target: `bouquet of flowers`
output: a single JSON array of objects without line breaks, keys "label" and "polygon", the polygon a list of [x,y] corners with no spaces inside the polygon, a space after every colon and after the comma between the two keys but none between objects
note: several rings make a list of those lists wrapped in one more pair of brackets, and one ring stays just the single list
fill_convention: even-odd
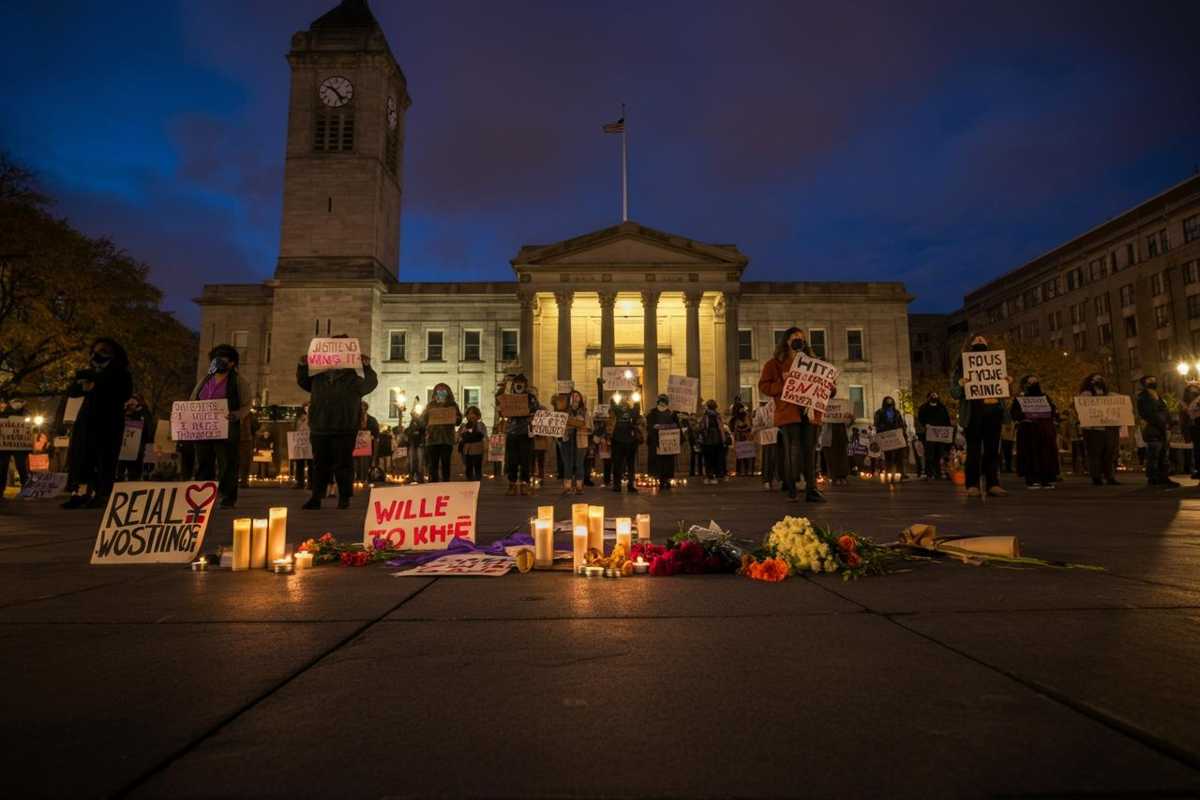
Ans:
[{"label": "bouquet of flowers", "polygon": [[314,539],[309,539],[301,543],[297,548],[297,552],[310,552],[314,554],[314,563],[325,563],[338,561],[344,566],[365,566],[370,563],[392,557],[397,554],[392,548],[389,540],[383,537],[375,537],[371,545],[366,547],[359,543],[341,543],[329,531]]},{"label": "bouquet of flowers", "polygon": [[[844,580],[865,575],[879,575],[887,572],[887,563],[900,556],[895,552],[853,533],[838,533],[829,528],[813,525],[807,518],[787,516],[773,526],[766,539],[763,550],[763,555],[785,562],[793,574],[808,572],[815,574],[826,573],[841,573]],[[754,577],[748,566],[743,566],[742,573]]]}]

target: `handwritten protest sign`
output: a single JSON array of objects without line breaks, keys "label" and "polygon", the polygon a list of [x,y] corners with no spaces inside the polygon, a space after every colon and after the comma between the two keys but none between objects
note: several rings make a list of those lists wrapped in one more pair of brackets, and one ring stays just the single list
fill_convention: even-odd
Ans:
[{"label": "handwritten protest sign", "polygon": [[670,406],[673,410],[685,412],[690,414],[695,412],[699,401],[699,379],[693,377],[669,375],[667,391]]},{"label": "handwritten protest sign", "polygon": [[307,355],[309,373],[314,374],[324,371],[338,369],[352,369],[360,372],[362,364],[359,340],[350,338],[313,338],[310,343]]},{"label": "handwritten protest sign", "polygon": [[0,418],[0,451],[31,451],[33,447],[33,429],[31,424],[19,417]]},{"label": "handwritten protest sign", "polygon": [[971,352],[962,353],[963,374],[965,399],[972,400],[1007,398],[1010,394],[1006,368],[1006,350]]},{"label": "handwritten protest sign", "polygon": [[477,504],[480,484],[475,481],[372,488],[363,530],[363,544],[370,547],[376,538],[385,538],[394,549],[411,550],[444,550],[455,537],[475,542]]},{"label": "handwritten protest sign", "polygon": [[290,460],[310,460],[314,457],[311,446],[310,433],[307,429],[306,430],[292,431],[287,433],[287,440],[288,456]]},{"label": "handwritten protest sign", "polygon": [[[635,367],[604,367],[601,372],[606,392],[623,391],[635,391],[638,386],[638,371]],[[630,377],[626,377],[626,373],[630,373]]]},{"label": "handwritten protest sign", "polygon": [[543,410],[539,410],[532,417],[529,432],[531,436],[545,436],[560,438],[564,435],[566,429],[568,415],[564,412],[555,412]]},{"label": "handwritten protest sign", "polygon": [[954,426],[940,426],[928,425],[925,429],[925,434],[928,442],[950,444],[954,442]]},{"label": "handwritten protest sign", "polygon": [[823,422],[834,423],[849,424],[853,423],[856,419],[852,402],[848,399],[844,398],[832,398],[828,400],[823,417]]},{"label": "handwritten protest sign", "polygon": [[396,577],[413,576],[417,577],[438,576],[480,576],[497,577],[506,574],[514,566],[514,560],[506,556],[498,556],[483,554],[456,554],[438,558],[409,570],[393,573]]},{"label": "handwritten protest sign", "polygon": [[457,423],[457,409],[453,406],[429,406],[427,409],[427,424],[431,426],[434,425],[453,425]]},{"label": "handwritten protest sign", "polygon": [[810,409],[818,413],[823,413],[835,389],[839,370],[833,365],[802,353],[798,353],[787,375],[780,399],[791,404]]},{"label": "handwritten protest sign", "polygon": [[505,455],[505,436],[501,434],[489,436],[487,460],[490,463],[503,463]]},{"label": "handwritten protest sign", "polygon": [[1025,396],[1023,395],[1016,398],[1022,412],[1028,419],[1049,419],[1051,416],[1051,409],[1049,399],[1045,396]]},{"label": "handwritten protest sign", "polygon": [[173,402],[171,420],[171,437],[176,441],[219,440],[228,438],[228,403],[226,399],[213,400],[179,401]]},{"label": "handwritten protest sign", "polygon": [[199,553],[218,493],[215,481],[154,483],[148,482],[118,483],[114,487],[103,516],[91,559],[92,564],[188,563]]},{"label": "handwritten protest sign", "polygon": [[1079,395],[1073,399],[1081,427],[1097,427],[1130,426],[1135,425],[1130,397],[1126,395],[1114,394],[1099,396]]},{"label": "handwritten protest sign", "polygon": [[556,394],[570,394],[574,389],[574,384],[573,380],[558,380],[556,383]]},{"label": "handwritten protest sign", "polygon": [[739,460],[748,459],[752,459],[756,457],[757,447],[756,443],[752,440],[748,441],[739,441],[734,444],[735,454],[735,459]]},{"label": "handwritten protest sign", "polygon": [[681,452],[680,433],[679,428],[671,428],[658,431],[658,442],[657,453],[660,455],[677,455]]},{"label": "handwritten protest sign", "polygon": [[779,432],[779,427],[771,427],[762,429],[758,433],[758,444],[767,446],[777,444]]},{"label": "handwritten protest sign", "polygon": [[24,499],[38,499],[56,496],[64,492],[67,484],[68,477],[66,473],[32,472],[20,491],[19,496]]},{"label": "handwritten protest sign", "polygon": [[593,414],[593,419],[597,419],[606,420],[609,414],[610,408],[610,404],[598,404],[594,407]]},{"label": "handwritten protest sign", "polygon": [[525,417],[530,415],[529,395],[525,393],[514,394],[510,393],[500,394],[498,399],[500,415],[504,417]]},{"label": "handwritten protest sign", "polygon": [[880,449],[885,452],[895,450],[907,448],[907,441],[903,430],[897,428],[890,430],[877,433],[875,437],[874,442],[878,444]]},{"label": "handwritten protest sign", "polygon": [[74,423],[77,419],[84,399],[81,395],[80,397],[68,397],[64,406],[63,423]]},{"label": "handwritten protest sign", "polygon": [[125,461],[136,461],[140,453],[144,425],[141,420],[127,420],[124,429],[122,444],[118,460]]},{"label": "handwritten protest sign", "polygon": [[373,444],[370,430],[361,430],[357,432],[355,446],[351,456],[358,457],[367,457],[372,456]]},{"label": "handwritten protest sign", "polygon": [[33,453],[28,456],[28,468],[30,472],[46,472],[50,469],[49,453]]}]

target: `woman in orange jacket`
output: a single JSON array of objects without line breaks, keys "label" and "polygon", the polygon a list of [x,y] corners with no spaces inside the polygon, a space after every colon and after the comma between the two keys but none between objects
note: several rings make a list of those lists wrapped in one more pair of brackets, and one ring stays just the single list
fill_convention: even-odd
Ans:
[{"label": "woman in orange jacket", "polygon": [[803,329],[791,326],[785,333],[771,358],[764,364],[759,383],[759,389],[765,395],[775,399],[774,425],[779,428],[782,439],[781,461],[783,480],[791,501],[798,501],[797,488],[798,478],[803,475],[806,485],[805,499],[809,502],[823,502],[824,498],[816,488],[815,447],[823,416],[817,412],[810,414],[808,410],[781,399],[786,376],[797,353],[802,352],[813,358],[813,353],[808,347]]}]

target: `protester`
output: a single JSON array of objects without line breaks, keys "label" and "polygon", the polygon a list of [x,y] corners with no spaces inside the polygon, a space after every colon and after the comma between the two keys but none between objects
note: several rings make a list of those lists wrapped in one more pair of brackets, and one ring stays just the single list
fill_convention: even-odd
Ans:
[{"label": "protester", "polygon": [[703,438],[699,426],[703,415],[703,411],[700,417],[693,415],[688,419],[687,428],[687,436],[689,451],[689,477],[706,476],[703,449]]},{"label": "protester", "polygon": [[928,393],[926,401],[918,408],[917,419],[918,437],[923,444],[924,478],[935,480],[944,477],[941,467],[942,460],[946,449],[946,443],[929,441],[927,427],[949,427],[951,423],[949,409],[940,402],[940,395],[935,391]]},{"label": "protester", "polygon": [[1146,375],[1139,380],[1142,388],[1137,397],[1137,415],[1141,423],[1141,432],[1146,448],[1145,467],[1148,484],[1170,488],[1175,488],[1181,485],[1170,479],[1168,473],[1169,447],[1169,413],[1165,402],[1158,393],[1156,376]]},{"label": "protester", "polygon": [[563,494],[583,494],[584,466],[587,449],[588,414],[583,395],[578,391],[572,390],[563,402],[563,412],[567,414],[567,424],[563,434],[557,445]]},{"label": "protester", "polygon": [[[311,474],[311,459],[298,459],[292,458],[291,467],[294,489],[305,489],[307,485],[306,480],[306,468]],[[308,417],[308,404],[304,403],[296,417],[296,432],[309,432]]]},{"label": "protester", "polygon": [[259,429],[259,409],[256,401],[249,403],[249,410],[242,418],[240,422],[240,437],[238,443],[238,464],[237,471],[239,487],[247,489],[249,485],[248,480],[253,462],[254,444],[255,438]]},{"label": "protester", "polygon": [[[738,396],[730,408],[729,425],[733,436],[735,452],[738,442],[752,442],[753,438],[751,414]],[[754,458],[737,458],[735,453],[735,475],[739,477],[753,476],[754,472]]]},{"label": "protester", "polygon": [[[1106,426],[1102,427],[1081,427],[1089,474],[1094,485],[1118,485],[1119,481],[1115,478],[1115,467],[1118,455],[1120,426]],[[1079,392],[1080,396],[1104,396],[1108,394],[1104,377],[1099,374],[1093,374],[1084,379]]]},{"label": "protester", "polygon": [[673,430],[679,433],[680,443],[683,442],[683,425],[677,413],[669,408],[669,395],[661,394],[657,397],[655,407],[646,415],[647,431],[648,472],[657,479],[660,492],[670,490],[676,463],[676,454],[659,453],[660,434],[665,431]]},{"label": "protester", "polygon": [[[361,398],[373,392],[379,381],[366,354],[361,357],[361,376],[353,369],[347,368],[327,370],[310,375],[306,355],[301,357],[297,370],[297,382],[301,389],[310,392],[309,415],[310,439],[314,456],[311,497],[301,508],[309,510],[319,509],[332,477],[338,485],[338,509],[348,508],[353,494],[353,453],[363,414]],[[347,338],[341,335],[332,338]]]},{"label": "protester", "polygon": [[[254,439],[254,463],[256,470],[256,477],[262,479],[272,477],[275,445],[273,436],[270,428],[261,425]],[[265,455],[267,460],[262,460]]]},{"label": "protester", "polygon": [[[518,373],[511,381],[511,394],[528,396],[528,415],[515,416],[507,418],[505,435],[508,485],[507,495],[525,495],[533,491],[530,475],[532,456],[532,439],[530,435],[530,425],[532,416],[540,407],[534,394],[530,393],[526,376]],[[503,387],[497,398],[504,394]]]},{"label": "protester", "polygon": [[779,466],[779,453],[778,430],[774,426],[774,399],[761,401],[753,416],[753,427],[754,435],[761,441],[765,431],[773,430],[776,438],[774,443],[761,443],[763,488],[767,491],[773,490],[773,484],[776,475],[781,473]]},{"label": "protester", "polygon": [[[896,405],[894,398],[890,396],[884,396],[881,406],[874,414],[874,427],[877,434],[893,430],[899,430],[907,442],[907,425],[902,414]],[[884,470],[889,473],[898,473],[903,480],[905,472],[907,447],[883,451]]]},{"label": "protester", "polygon": [[359,455],[352,455],[354,480],[365,484],[371,480],[371,469],[375,452],[375,447],[380,431],[380,426],[377,419],[369,413],[369,403],[363,400],[360,404],[360,413],[358,430],[354,450],[358,450],[358,439],[364,431],[368,433],[367,439],[369,452]]},{"label": "protester", "polygon": [[764,395],[775,399],[775,425],[780,428],[786,455],[781,459],[786,469],[785,484],[791,501],[797,501],[799,479],[803,477],[806,484],[806,501],[821,502],[825,499],[817,489],[815,470],[815,448],[822,420],[820,413],[814,412],[810,415],[808,410],[794,404],[781,401],[786,375],[798,352],[814,356],[806,341],[803,329],[793,326],[785,331],[771,358],[764,364],[758,387]]},{"label": "protester", "polygon": [[376,442],[373,470],[378,476],[378,482],[385,482],[390,473],[395,449],[395,438],[390,426],[385,425],[380,428],[379,436]]},{"label": "protester", "polygon": [[[22,488],[28,483],[29,478],[28,457],[31,451],[25,450],[0,451],[0,500],[3,499],[4,491],[8,484],[10,460],[14,463]],[[20,398],[14,398],[10,403],[0,397],[0,419],[25,418],[24,401]]]},{"label": "protester", "polygon": [[[1059,422],[1057,410],[1053,402],[1044,392],[1037,375],[1027,375],[1020,381],[1020,396],[1012,403],[1010,415],[1017,427],[1017,455],[1020,462],[1020,470],[1028,489],[1054,489],[1059,470],[1057,435]],[[1021,401],[1026,398],[1031,399],[1044,398],[1049,412],[1030,411]]]},{"label": "protester", "polygon": [[[1002,399],[994,398],[966,400],[962,363],[959,358],[951,388],[951,396],[959,400],[959,423],[962,428],[966,444],[965,480],[968,496],[980,496],[980,481],[982,477],[987,495],[995,497],[1004,497],[1009,493],[999,485],[998,460],[1001,429],[1005,419],[1006,405]],[[977,352],[987,351],[989,347],[986,337],[977,335],[968,339],[968,349]],[[1006,377],[1011,386],[1011,377]]]},{"label": "protester", "polygon": [[848,454],[856,470],[860,475],[869,471],[868,467],[867,458],[869,450],[867,444],[863,439],[861,430],[854,427],[851,431],[851,437],[847,449]]},{"label": "protester", "polygon": [[116,481],[140,481],[144,479],[144,457],[145,447],[154,441],[154,418],[145,405],[144,401],[140,395],[135,394],[126,401],[124,408],[126,430],[131,422],[136,427],[140,426],[140,432],[137,437],[135,458],[119,460],[116,476]]},{"label": "protester", "polygon": [[406,430],[407,443],[408,449],[410,478],[415,483],[423,483],[425,479],[425,441],[426,429],[423,416],[417,410],[422,410],[419,404],[414,407],[414,412],[411,416],[409,425]]},{"label": "protester", "polygon": [[[463,422],[463,415],[448,384],[439,382],[434,388],[432,395],[422,414],[422,421],[425,432],[425,450],[427,459],[429,480],[433,482],[448,482],[450,477],[451,459],[455,442],[455,434],[457,427]],[[431,420],[431,413],[436,409],[450,409],[453,413],[453,422],[434,424]]]},{"label": "protester", "polygon": [[833,485],[845,484],[850,471],[849,458],[849,440],[846,423],[841,421],[825,423],[822,430],[823,442],[822,454],[826,469],[826,473]]},{"label": "protester", "polygon": [[1189,381],[1185,386],[1179,411],[1179,426],[1185,442],[1191,445],[1192,460],[1191,469],[1191,478],[1200,479],[1200,381]]},{"label": "protester", "polygon": [[643,427],[644,421],[640,412],[640,406],[631,402],[629,394],[616,393],[613,398],[609,414],[609,426],[611,431],[612,467],[612,490],[620,493],[622,478],[626,480],[629,493],[638,494],[636,486],[636,460],[638,448],[645,438]]},{"label": "protester", "polygon": [[252,392],[248,383],[239,373],[239,353],[232,345],[222,344],[215,347],[209,352],[210,364],[206,375],[194,388],[190,396],[190,400],[226,400],[228,408],[228,431],[225,439],[196,441],[196,479],[217,481],[223,508],[233,508],[237,503],[239,483],[239,471],[242,467],[241,450],[249,423],[248,416],[251,405]]},{"label": "protester", "polygon": [[609,420],[607,415],[594,414],[592,428],[592,448],[595,454],[593,458],[601,463],[602,481],[605,487],[611,486],[612,469],[611,446],[611,439],[609,429]]},{"label": "protester", "polygon": [[132,380],[128,367],[128,358],[122,346],[111,338],[102,337],[95,340],[90,349],[89,365],[75,373],[74,379],[66,393],[68,397],[83,397],[82,403],[73,426],[68,455],[68,488],[73,495],[63,504],[63,508],[105,507],[112,490],[124,431],[124,404],[132,394]]},{"label": "protester", "polygon": [[481,419],[481,413],[479,408],[475,406],[469,406],[466,411],[466,420],[458,430],[457,435],[460,453],[464,462],[465,479],[469,481],[482,481],[482,464],[488,441],[488,431]]},{"label": "protester", "polygon": [[722,420],[716,401],[710,399],[706,403],[698,425],[698,433],[702,449],[704,465],[704,484],[715,485],[726,477],[726,452],[728,444],[733,440],[726,423]]}]

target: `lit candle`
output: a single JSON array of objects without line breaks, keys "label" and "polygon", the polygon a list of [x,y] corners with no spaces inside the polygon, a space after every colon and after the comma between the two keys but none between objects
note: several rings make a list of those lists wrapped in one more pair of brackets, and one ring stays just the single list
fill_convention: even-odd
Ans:
[{"label": "lit candle", "polygon": [[632,545],[631,528],[631,519],[627,517],[619,517],[615,519],[616,537],[616,546],[623,546],[627,558],[630,553]]},{"label": "lit candle", "polygon": [[589,549],[595,549],[602,553],[604,552],[604,506],[588,506],[588,545]]},{"label": "lit candle", "polygon": [[268,526],[268,541],[266,558],[270,561],[281,559],[285,556],[286,548],[287,507],[273,507],[269,509]]},{"label": "lit candle", "polygon": [[581,571],[584,565],[588,543],[588,529],[586,525],[578,525],[574,527],[573,538],[573,569],[577,572]]},{"label": "lit candle", "polygon": [[651,539],[651,518],[650,514],[638,514],[636,520],[639,542],[649,542]]},{"label": "lit candle", "polygon": [[577,526],[582,525],[586,526],[588,523],[588,511],[589,505],[585,503],[571,505],[572,517],[572,530]]},{"label": "lit candle", "polygon": [[250,553],[252,520],[248,518],[238,518],[233,520],[233,544],[232,551],[233,555],[232,568],[235,571],[248,569],[250,565]]},{"label": "lit candle", "polygon": [[535,526],[534,545],[534,566],[539,569],[547,569],[553,567],[553,526],[552,521],[544,519],[538,519]]},{"label": "lit candle", "polygon": [[294,571],[293,562],[290,557],[273,559],[270,563],[274,573],[277,574],[290,574]]},{"label": "lit candle", "polygon": [[644,574],[648,573],[649,567],[649,563],[645,561],[643,557],[639,555],[638,559],[633,563],[633,569],[635,574]]},{"label": "lit candle", "polygon": [[538,514],[537,518],[540,520],[547,520],[550,524],[551,528],[553,528],[554,516],[554,506],[538,506]]},{"label": "lit candle", "polygon": [[267,553],[268,519],[254,519],[252,525],[252,533],[250,543],[250,568],[264,568],[268,566],[266,557]]},{"label": "lit candle", "polygon": [[312,568],[314,556],[311,552],[303,551],[295,553],[295,566],[298,571]]}]

